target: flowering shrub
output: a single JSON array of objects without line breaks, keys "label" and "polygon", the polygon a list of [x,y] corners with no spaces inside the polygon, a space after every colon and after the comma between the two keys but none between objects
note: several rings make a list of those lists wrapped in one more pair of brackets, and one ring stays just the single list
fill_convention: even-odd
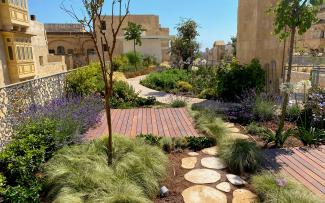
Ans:
[{"label": "flowering shrub", "polygon": [[100,113],[104,108],[103,101],[100,95],[95,94],[90,96],[85,97],[77,96],[72,96],[56,99],[55,99],[44,105],[33,105],[24,113],[23,117],[28,120],[33,120],[44,117],[51,118],[62,121],[70,119],[78,126],[81,133],[83,133],[96,124],[100,119]]}]

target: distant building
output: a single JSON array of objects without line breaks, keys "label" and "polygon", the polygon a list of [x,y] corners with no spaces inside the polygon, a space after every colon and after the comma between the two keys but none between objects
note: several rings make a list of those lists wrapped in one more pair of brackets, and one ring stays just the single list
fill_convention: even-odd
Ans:
[{"label": "distant building", "polygon": [[45,34],[44,25],[36,21],[36,17],[34,16],[29,17],[27,0],[2,0],[0,3],[0,80],[0,86],[6,85],[38,77],[61,72],[66,70],[64,59],[61,57],[54,57],[48,56],[47,40]]},{"label": "distant building", "polygon": [[89,62],[96,60],[97,58],[94,44],[90,34],[85,31],[81,24],[45,24],[45,26],[48,42],[48,50],[50,54],[61,56],[65,56],[65,58],[68,69],[76,68],[82,66],[89,64]]},{"label": "distant building", "polygon": [[[62,55],[66,56],[67,67],[72,68],[79,67],[97,59],[94,45],[90,34],[86,32],[80,24],[45,24],[49,46],[49,52],[56,55]],[[116,49],[115,50],[115,55],[118,55],[133,51],[133,42],[124,39],[124,32],[123,28],[126,28],[129,22],[140,24],[147,30],[142,33],[142,46],[136,46],[137,51],[144,55],[153,56],[157,58],[158,62],[169,61],[169,46],[171,37],[170,37],[168,28],[162,28],[159,23],[159,17],[154,15],[129,15],[125,20],[117,37]],[[104,22],[101,22],[101,29],[105,31],[108,35],[111,34],[111,16],[104,16]],[[115,16],[114,15],[115,26],[119,17]],[[105,53],[107,50],[107,46],[105,43],[103,47]],[[107,36],[110,41],[112,36]],[[99,30],[95,31],[99,33]]]},{"label": "distant building", "polygon": [[224,59],[226,52],[226,46],[224,42],[225,41],[215,41],[212,48],[211,49],[207,48],[205,53],[205,57],[208,63],[208,65],[215,65],[219,63]]}]

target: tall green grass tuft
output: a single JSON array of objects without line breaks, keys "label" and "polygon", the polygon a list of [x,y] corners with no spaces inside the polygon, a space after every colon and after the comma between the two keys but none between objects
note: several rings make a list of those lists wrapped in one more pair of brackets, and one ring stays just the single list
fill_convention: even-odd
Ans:
[{"label": "tall green grass tuft", "polygon": [[47,179],[47,193],[48,199],[54,202],[110,202],[143,203],[150,202],[150,198],[154,197],[159,192],[159,182],[166,174],[167,158],[159,148],[147,145],[142,140],[131,140],[116,136],[114,138],[114,157],[113,164],[109,166],[107,160],[107,139],[97,140],[87,144],[66,147],[59,151],[46,165],[45,172]]},{"label": "tall green grass tuft", "polygon": [[[295,181],[291,179],[289,179],[284,176],[280,174],[273,174],[269,172],[261,172],[263,173],[253,176],[252,181],[253,186],[254,186],[257,193],[263,202],[276,203],[316,203],[320,203],[321,201],[304,187]],[[280,181],[284,182],[284,185],[280,186],[276,181]]]},{"label": "tall green grass tuft", "polygon": [[234,140],[229,138],[228,140],[224,139],[222,143],[219,147],[219,155],[227,164],[231,172],[243,174],[245,172],[255,172],[258,168],[260,165],[262,159],[262,155],[260,150],[258,146],[253,142],[248,141],[246,140],[238,139]]}]

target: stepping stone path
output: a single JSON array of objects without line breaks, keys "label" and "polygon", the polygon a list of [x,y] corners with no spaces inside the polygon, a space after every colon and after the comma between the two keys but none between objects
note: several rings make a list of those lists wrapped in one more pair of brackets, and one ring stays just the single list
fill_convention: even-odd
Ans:
[{"label": "stepping stone path", "polygon": [[189,152],[188,155],[191,156],[198,156],[200,154],[196,152]]},{"label": "stepping stone path", "polygon": [[228,128],[228,131],[232,133],[239,133],[240,131],[240,129],[233,127],[232,128]]},{"label": "stepping stone path", "polygon": [[246,184],[246,182],[238,176],[236,175],[231,174],[227,174],[226,176],[229,182],[233,184],[233,185],[240,186]]},{"label": "stepping stone path", "polygon": [[232,203],[257,203],[259,202],[258,199],[257,195],[256,195],[250,191],[245,189],[238,189],[233,192],[233,198]]},{"label": "stepping stone path", "polygon": [[[182,194],[185,203],[227,203],[227,198],[226,193],[230,193],[233,188],[233,199],[229,202],[236,203],[258,203],[258,196],[246,189],[239,189],[236,187],[241,187],[247,183],[240,177],[232,174],[227,174],[223,179],[221,174],[226,174],[219,172],[227,167],[223,160],[217,157],[218,153],[218,146],[207,148],[200,151],[202,152],[189,152],[188,157],[182,159],[182,167],[186,169],[192,169],[184,175],[185,179],[194,185],[184,190]],[[249,136],[240,133],[240,129],[235,127],[234,123],[225,123],[225,125],[231,133],[229,134],[235,139],[249,139]],[[198,161],[198,155],[203,155],[202,159]],[[222,180],[228,179],[228,181],[222,182],[218,182],[222,177]],[[201,165],[199,167],[196,163],[200,161]],[[208,186],[203,184],[210,184]]]},{"label": "stepping stone path", "polygon": [[185,174],[184,177],[187,181],[197,184],[205,184],[214,183],[220,180],[221,178],[221,174],[213,170],[207,169],[195,169]]},{"label": "stepping stone path", "polygon": [[230,136],[235,139],[249,139],[249,136],[244,134],[238,133],[231,133]]},{"label": "stepping stone path", "polygon": [[218,147],[217,146],[213,146],[215,147],[207,148],[206,148],[201,151],[205,154],[209,155],[213,155],[213,156],[218,154]]},{"label": "stepping stone path", "polygon": [[182,161],[182,168],[187,169],[193,169],[195,166],[197,162],[197,158],[195,157],[190,157],[186,158],[183,158]]},{"label": "stepping stone path", "polygon": [[219,184],[215,187],[218,189],[222,191],[227,193],[231,191],[231,185],[227,182],[223,182]]},{"label": "stepping stone path", "polygon": [[195,185],[197,186],[193,186],[183,191],[182,194],[185,203],[227,203],[227,198],[225,194],[211,187],[202,185]]},{"label": "stepping stone path", "polygon": [[223,160],[219,158],[213,157],[206,157],[201,160],[201,165],[204,167],[211,169],[217,169],[217,170],[221,169],[225,169],[227,167]]},{"label": "stepping stone path", "polygon": [[227,122],[223,124],[228,128],[231,128],[236,126],[232,123]]}]

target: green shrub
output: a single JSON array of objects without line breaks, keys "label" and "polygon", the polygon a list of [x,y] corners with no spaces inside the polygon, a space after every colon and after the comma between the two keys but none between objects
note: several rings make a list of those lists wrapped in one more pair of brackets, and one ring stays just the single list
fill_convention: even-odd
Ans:
[{"label": "green shrub", "polygon": [[188,137],[186,138],[187,142],[187,147],[192,150],[197,151],[202,149],[211,147],[213,146],[215,141],[210,138],[203,136],[201,137]]},{"label": "green shrub", "polygon": [[306,145],[313,145],[318,143],[320,139],[321,140],[324,140],[325,138],[325,131],[323,130],[312,128],[309,130],[303,127],[299,127],[298,130],[298,139],[299,139]]},{"label": "green shrub", "polygon": [[266,132],[268,131],[268,129],[254,122],[250,123],[246,128],[248,133],[254,135],[261,135]]},{"label": "green shrub", "polygon": [[[252,183],[257,193],[263,202],[278,203],[278,202],[285,203],[320,203],[321,201],[314,195],[301,185],[292,179],[288,179],[288,178],[280,174],[273,174],[269,172],[262,172],[261,174],[255,175],[252,179]],[[279,186],[278,182],[282,181],[284,184],[283,186]]]},{"label": "green shrub", "polygon": [[47,196],[49,201],[57,202],[69,200],[73,200],[77,202],[126,202],[143,203],[150,202],[150,198],[156,196],[159,190],[159,182],[165,177],[168,159],[161,150],[155,147],[144,144],[141,140],[131,140],[127,138],[115,136],[113,144],[114,153],[113,154],[113,163],[110,167],[107,162],[107,139],[99,140],[94,141],[88,144],[77,145],[61,149],[48,163],[45,169],[47,179],[48,189]]},{"label": "green shrub", "polygon": [[128,52],[125,56],[127,57],[129,63],[134,66],[136,65],[138,66],[142,66],[142,56],[141,54],[137,52],[135,54],[132,50],[132,52]]},{"label": "green shrub", "polygon": [[144,67],[148,67],[152,65],[158,65],[157,58],[154,56],[143,56],[143,65]]},{"label": "green shrub", "polygon": [[258,96],[253,107],[253,115],[255,120],[261,121],[265,121],[272,120],[275,116],[275,111],[274,107],[275,105],[272,101],[268,101],[263,99],[259,97]]},{"label": "green shrub", "polygon": [[185,101],[181,99],[176,99],[172,101],[170,105],[172,108],[180,108],[188,106],[187,105],[186,101]]},{"label": "green shrub", "polygon": [[259,167],[261,162],[261,158],[262,158],[261,152],[257,145],[253,142],[248,141],[246,140],[238,139],[234,140],[230,139],[223,139],[222,143],[219,146],[219,154],[222,159],[226,162],[229,168],[232,172],[237,173],[243,174],[245,172],[252,172],[256,171]]},{"label": "green shrub", "polygon": [[203,89],[198,96],[199,98],[204,99],[215,99],[217,96],[218,95],[217,90],[216,88],[205,88],[207,89]]},{"label": "green shrub", "polygon": [[119,56],[115,56],[113,59],[113,68],[114,66],[113,70],[116,71],[120,69],[124,70],[123,69],[123,67],[125,67],[129,65],[129,63],[128,58],[124,55],[117,55]]},{"label": "green shrub", "polygon": [[166,153],[170,153],[172,152],[174,148],[174,144],[172,138],[170,137],[162,137],[160,141],[160,146],[164,152],[165,151]]},{"label": "green shrub", "polygon": [[127,108],[143,106],[151,105],[155,104],[156,100],[155,97],[143,98],[138,97],[138,93],[135,92],[134,88],[127,83],[128,82],[120,81],[114,81],[113,88],[113,93],[111,99],[111,106],[114,108]]},{"label": "green shrub", "polygon": [[102,77],[102,73],[99,64],[90,64],[89,66],[82,68],[80,68],[68,74],[65,80],[66,84],[66,91],[71,94],[76,95],[74,94],[81,95],[88,95],[92,94],[96,92],[103,92],[105,87],[104,82]]},{"label": "green shrub", "polygon": [[159,146],[160,144],[161,137],[158,137],[151,134],[139,134],[141,135],[137,135],[137,139],[141,139],[147,144],[155,146]]},{"label": "green shrub", "polygon": [[256,89],[258,92],[264,89],[265,83],[265,72],[262,68],[258,60],[253,59],[250,64],[246,65],[240,65],[236,62],[234,62],[229,65],[222,64],[218,71],[218,95],[224,99],[229,100],[236,100],[238,95],[239,97],[243,92],[252,89]]},{"label": "green shrub", "polygon": [[141,84],[145,86],[153,89],[166,91],[168,92],[172,90],[177,89],[177,82],[180,81],[189,81],[189,77],[187,72],[184,70],[178,70],[174,69],[172,70],[167,70],[157,73],[152,73],[148,75],[145,79],[141,81]]},{"label": "green shrub", "polygon": [[[29,121],[21,125],[15,132],[14,138],[0,153],[0,171],[6,178],[6,188],[4,189],[3,196],[6,200],[17,200],[13,202],[39,202],[39,194],[42,188],[42,182],[34,175],[41,171],[43,163],[51,157],[56,150],[67,144],[71,143],[75,126],[65,125],[70,121],[59,121],[47,118],[41,118],[38,120]],[[66,133],[71,131],[71,134]]]},{"label": "green shrub", "polygon": [[288,107],[286,113],[285,117],[286,119],[287,120],[292,122],[293,121],[297,121],[300,116],[301,112],[300,107],[297,105],[292,105]]},{"label": "green shrub", "polygon": [[191,84],[187,82],[183,81],[178,81],[177,84],[177,89],[182,92],[190,92],[193,88]]}]

